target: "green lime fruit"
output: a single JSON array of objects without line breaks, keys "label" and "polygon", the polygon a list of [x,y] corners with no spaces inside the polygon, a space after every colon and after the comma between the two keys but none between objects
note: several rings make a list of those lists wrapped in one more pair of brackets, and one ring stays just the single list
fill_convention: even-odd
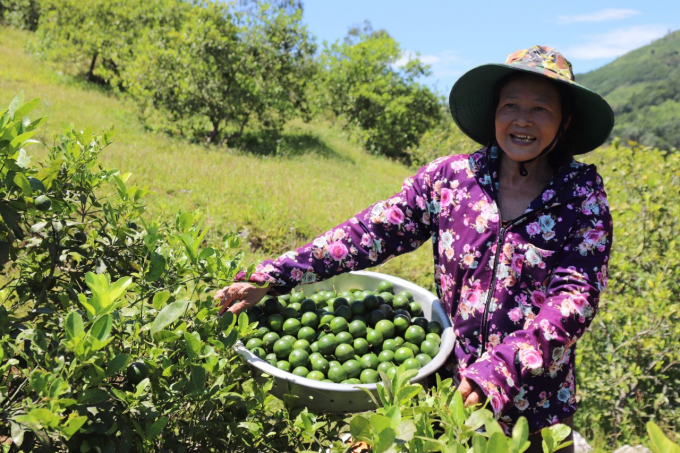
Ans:
[{"label": "green lime fruit", "polygon": [[316,293],[312,295],[307,299],[305,300],[310,300],[315,303],[315,306],[321,304],[325,305],[326,299],[322,293]]},{"label": "green lime fruit", "polygon": [[273,347],[273,351],[279,359],[283,360],[288,358],[290,354],[293,350],[293,342],[285,339],[279,339],[274,343]]},{"label": "green lime fruit", "polygon": [[308,354],[312,353],[311,349],[310,344],[307,340],[301,339],[302,340],[297,340],[293,345],[293,349],[296,350],[303,350],[307,352]]},{"label": "green lime fruit", "polygon": [[267,323],[270,329],[275,332],[281,332],[284,321],[284,319],[282,315],[277,313],[275,313],[270,315],[267,319]]},{"label": "green lime fruit", "polygon": [[301,302],[301,306],[300,311],[302,313],[314,312],[317,310],[317,306],[315,302],[311,299],[306,299]]},{"label": "green lime fruit", "polygon": [[319,351],[318,348],[318,343],[319,342],[315,341],[310,344],[310,350],[314,353]]},{"label": "green lime fruit", "polygon": [[336,336],[336,344],[350,344],[350,346],[353,342],[353,336],[348,332],[339,332]]},{"label": "green lime fruit", "polygon": [[400,336],[396,336],[394,339],[397,343],[397,344],[400,348],[405,342],[405,340]]},{"label": "green lime fruit", "polygon": [[426,340],[421,343],[420,348],[421,352],[431,357],[435,357],[439,353],[440,347],[438,343],[434,341],[430,340]]},{"label": "green lime fruit", "polygon": [[348,330],[354,339],[355,338],[365,337],[367,332],[367,328],[365,322],[358,320],[354,319],[348,326]]},{"label": "green lime fruit", "polygon": [[267,352],[262,348],[260,347],[256,347],[252,349],[251,348],[251,353],[259,358],[264,360],[266,357]]},{"label": "green lime fruit", "polygon": [[399,347],[399,346],[398,342],[394,339],[389,339],[384,341],[382,347],[383,351],[392,351],[392,352],[396,351]]},{"label": "green lime fruit", "polygon": [[381,348],[384,338],[381,332],[375,329],[369,329],[366,335],[366,339],[371,346],[377,348]]},{"label": "green lime fruit", "polygon": [[[249,311],[247,313],[249,325],[250,324],[257,322],[258,322],[258,326],[259,325],[261,325],[258,321],[258,316],[257,314]],[[266,318],[265,321],[266,323]]]},{"label": "green lime fruit", "polygon": [[291,368],[291,364],[288,361],[282,360],[279,361],[275,363],[275,365],[277,368],[282,370],[286,372],[290,372],[292,367]]},{"label": "green lime fruit", "polygon": [[356,300],[358,301],[354,301],[350,304],[350,308],[352,312],[353,316],[365,315],[367,312],[366,305],[361,301]]},{"label": "green lime fruit", "polygon": [[399,336],[403,335],[409,327],[410,323],[409,319],[403,315],[396,315],[393,321],[395,328],[395,333]]},{"label": "green lime fruit", "polygon": [[131,364],[127,367],[126,373],[127,381],[131,384],[135,385],[140,383],[143,380],[149,377],[149,369],[146,364],[142,361],[138,361]]},{"label": "green lime fruit", "polygon": [[328,375],[329,379],[336,383],[340,383],[348,377],[346,370],[341,366],[340,367],[334,366],[336,367],[331,367],[328,371]]},{"label": "green lime fruit", "polygon": [[349,303],[347,298],[342,297],[337,297],[333,302],[333,311],[334,311],[343,306],[349,307]]},{"label": "green lime fruit", "polygon": [[315,380],[317,381],[321,381],[325,379],[325,374],[319,371],[312,371],[308,373],[306,377],[309,379]]},{"label": "green lime fruit", "polygon": [[324,291],[324,296],[326,300],[331,300],[329,299],[333,298],[337,297],[336,293],[332,291],[326,290],[328,291]]},{"label": "green lime fruit", "polygon": [[266,327],[260,327],[255,331],[254,336],[255,338],[259,338],[262,339],[266,334],[270,332],[270,329]]},{"label": "green lime fruit", "polygon": [[347,385],[351,384],[351,381],[348,379],[346,379],[342,381],[339,383]]},{"label": "green lime fruit", "polygon": [[321,382],[331,383],[335,383],[331,380],[326,378],[324,379],[322,379]]},{"label": "green lime fruit", "polygon": [[384,303],[391,307],[393,307],[393,300],[395,296],[391,293],[387,292],[383,292],[379,294],[382,299],[383,299]]},{"label": "green lime fruit", "polygon": [[425,330],[421,326],[415,325],[411,325],[406,331],[404,335],[405,340],[416,345],[419,345],[425,340],[426,334]]},{"label": "green lime fruit", "polygon": [[394,359],[394,355],[395,355],[394,351],[388,350],[384,350],[378,354],[378,358],[379,362],[392,362]]},{"label": "green lime fruit", "polygon": [[295,292],[291,293],[290,298],[290,303],[300,303],[305,299],[306,299],[304,292],[300,291],[299,292]]},{"label": "green lime fruit", "polygon": [[380,372],[386,373],[388,369],[395,367],[395,365],[391,362],[381,362],[378,367],[377,371]]},{"label": "green lime fruit", "polygon": [[415,355],[412,350],[407,347],[401,347],[395,352],[394,359],[395,362],[400,365],[404,363],[407,360],[415,357]]},{"label": "green lime fruit", "polygon": [[427,325],[426,330],[428,334],[435,334],[440,336],[442,334],[443,330],[443,329],[440,323],[436,321],[429,321]]},{"label": "green lime fruit", "polygon": [[421,368],[428,364],[428,363],[432,361],[432,357],[430,355],[423,353],[421,353],[417,355],[416,354],[415,358],[418,362],[419,363]]},{"label": "green lime fruit", "polygon": [[258,315],[257,318],[258,325],[264,326],[268,326],[268,315],[267,315],[263,313],[263,314]]},{"label": "green lime fruit", "polygon": [[34,203],[36,208],[40,211],[47,211],[51,208],[52,204],[52,202],[48,196],[44,195],[40,195],[36,197],[35,196]]},{"label": "green lime fruit", "polygon": [[316,360],[320,358],[324,358],[324,357],[321,353],[315,352],[314,352],[310,354],[310,361]]},{"label": "green lime fruit", "polygon": [[363,304],[365,305],[366,311],[369,311],[376,310],[380,304],[377,297],[375,295],[368,293],[363,299]]},{"label": "green lime fruit", "polygon": [[320,371],[325,374],[328,372],[330,366],[329,365],[329,361],[322,357],[312,360],[310,360],[310,365],[313,371]]},{"label": "green lime fruit", "polygon": [[297,311],[294,307],[289,306],[283,310],[281,314],[285,320],[292,319],[296,319],[299,315]]},{"label": "green lime fruit", "polygon": [[344,291],[343,291],[338,294],[338,297],[343,298],[346,300],[353,298],[353,292],[348,290]]},{"label": "green lime fruit", "polygon": [[394,323],[386,319],[379,321],[375,326],[375,330],[380,332],[384,339],[390,339],[394,337],[396,332]]},{"label": "green lime fruit", "polygon": [[409,305],[409,310],[413,316],[414,316],[418,317],[423,315],[423,310],[421,304],[418,302],[411,302]]},{"label": "green lime fruit", "polygon": [[297,349],[292,351],[289,356],[288,360],[292,367],[307,366],[309,363],[309,355],[306,351],[301,349]]},{"label": "green lime fruit", "polygon": [[290,342],[292,344],[296,342],[297,340],[297,338],[291,335],[284,335],[280,338]]},{"label": "green lime fruit", "polygon": [[262,338],[264,347],[267,351],[272,351],[272,348],[275,342],[279,340],[280,338],[279,334],[275,332],[269,332]]},{"label": "green lime fruit", "polygon": [[376,354],[372,353],[369,353],[362,356],[359,361],[364,369],[370,368],[371,369],[376,370],[380,362]]},{"label": "green lime fruit", "polygon": [[360,376],[362,369],[360,362],[354,359],[350,359],[342,364],[342,366],[345,370],[348,378],[356,378]]},{"label": "green lime fruit", "polygon": [[420,370],[421,366],[418,360],[414,358],[411,358],[404,361],[403,366],[408,370],[412,370],[410,369],[416,370]]},{"label": "green lime fruit", "polygon": [[289,307],[295,310],[299,313],[301,309],[301,304],[296,302],[294,303],[289,304]]},{"label": "green lime fruit", "polygon": [[389,320],[393,319],[394,315],[394,311],[392,307],[390,305],[383,303],[378,308],[378,310],[382,311],[385,316],[385,320]]},{"label": "green lime fruit", "polygon": [[305,367],[303,366],[299,366],[301,367],[296,367],[292,372],[292,374],[297,375],[295,376],[305,377],[309,374],[309,370]]},{"label": "green lime fruit", "polygon": [[285,334],[293,336],[297,336],[298,333],[301,328],[300,320],[293,318],[286,320],[283,325],[283,329],[282,329]]},{"label": "green lime fruit", "polygon": [[316,332],[313,328],[309,327],[303,327],[298,331],[297,336],[298,340],[305,340],[311,343],[312,342],[316,340]]},{"label": "green lime fruit", "polygon": [[336,340],[334,335],[327,335],[320,338],[318,341],[319,352],[324,355],[331,354],[335,351],[337,345]]},{"label": "green lime fruit", "polygon": [[279,303],[280,302],[285,302],[286,304],[290,303],[291,294],[286,294],[284,295],[278,296]]},{"label": "green lime fruit", "polygon": [[386,319],[385,314],[380,310],[373,310],[367,315],[368,325],[372,326],[373,327],[381,320],[382,320]]},{"label": "green lime fruit", "polygon": [[361,355],[367,354],[370,348],[370,345],[366,339],[364,338],[356,338],[353,342],[353,346],[356,353],[356,354]]},{"label": "green lime fruit", "polygon": [[280,306],[277,299],[273,298],[264,298],[262,304],[262,309],[264,314],[271,315],[279,312]]},{"label": "green lime fruit", "polygon": [[272,365],[275,366],[277,365],[278,359],[274,353],[270,353],[265,356],[265,360]]},{"label": "green lime fruit", "polygon": [[321,316],[319,325],[329,325],[331,321],[335,318],[335,315],[332,313],[327,312],[327,313]]},{"label": "green lime fruit", "polygon": [[337,309],[336,309],[334,313],[336,317],[340,317],[345,319],[348,323],[352,320],[353,315],[350,307],[342,306]]},{"label": "green lime fruit", "polygon": [[349,383],[353,385],[361,384],[361,381],[357,378],[350,378],[349,380],[348,378]]},{"label": "green lime fruit", "polygon": [[391,282],[382,280],[378,283],[377,290],[379,293],[386,292],[392,294],[394,290],[393,284]]},{"label": "green lime fruit", "polygon": [[336,317],[331,321],[330,325],[331,331],[335,334],[336,334],[343,331],[348,331],[348,327],[349,323],[348,323],[347,319],[346,319],[342,317]]},{"label": "green lime fruit", "polygon": [[361,383],[366,384],[370,384],[377,383],[380,381],[380,377],[377,371],[373,369],[365,369],[361,372],[360,377],[360,379]]},{"label": "green lime fruit", "polygon": [[394,297],[392,305],[394,309],[394,310],[403,309],[408,309],[410,304],[410,301],[405,297],[400,295],[395,297]]},{"label": "green lime fruit", "polygon": [[313,329],[317,329],[320,321],[319,316],[316,312],[304,312],[301,317],[301,325],[304,327],[308,327]]},{"label": "green lime fruit", "polygon": [[428,333],[426,336],[426,340],[433,341],[437,343],[437,344],[441,344],[441,338],[438,334],[434,333]]},{"label": "green lime fruit", "polygon": [[352,322],[355,321],[359,321],[363,322],[366,326],[368,326],[368,322],[365,316],[361,315],[357,315],[352,318]]},{"label": "green lime fruit", "polygon": [[414,298],[411,292],[407,290],[403,290],[396,295],[404,297],[409,300],[409,302],[415,301],[414,300]]},{"label": "green lime fruit", "polygon": [[264,344],[262,340],[258,338],[251,338],[251,339],[247,341],[246,346],[247,349],[251,350],[255,348],[262,348]]},{"label": "green lime fruit", "polygon": [[355,354],[354,348],[348,344],[339,344],[335,350],[335,356],[338,361],[342,363],[354,358]]},{"label": "green lime fruit", "polygon": [[404,309],[397,309],[394,312],[394,316],[396,317],[398,316],[402,316],[406,317],[411,323],[412,318],[413,318],[408,310]]},{"label": "green lime fruit", "polygon": [[428,322],[427,319],[421,316],[417,317],[413,317],[411,321],[411,324],[419,326],[424,330],[428,327],[427,326]]},{"label": "green lime fruit", "polygon": [[419,347],[413,343],[407,342],[406,342],[400,347],[406,347],[410,349],[411,349],[414,354],[415,355],[416,355],[421,352],[420,351]]},{"label": "green lime fruit", "polygon": [[330,367],[337,366],[342,366],[341,362],[340,362],[336,360],[331,360],[329,361],[329,365]]}]

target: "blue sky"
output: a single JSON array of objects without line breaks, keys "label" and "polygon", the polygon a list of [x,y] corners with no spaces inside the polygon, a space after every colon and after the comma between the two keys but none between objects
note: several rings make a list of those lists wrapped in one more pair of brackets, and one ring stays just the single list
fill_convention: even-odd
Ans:
[{"label": "blue sky", "polygon": [[406,52],[419,52],[423,61],[431,65],[434,75],[422,81],[445,94],[461,74],[478,65],[490,62],[503,62],[511,52],[537,44],[553,47],[561,51],[572,63],[576,73],[583,73],[605,65],[624,53],[647,44],[671,31],[680,30],[680,4],[679,0],[617,1],[598,1],[572,0],[563,2],[479,0],[454,1],[432,0],[305,0],[304,5],[304,21],[320,43],[324,41],[333,42],[344,37],[351,26],[369,20],[375,29],[385,29],[397,40]]}]

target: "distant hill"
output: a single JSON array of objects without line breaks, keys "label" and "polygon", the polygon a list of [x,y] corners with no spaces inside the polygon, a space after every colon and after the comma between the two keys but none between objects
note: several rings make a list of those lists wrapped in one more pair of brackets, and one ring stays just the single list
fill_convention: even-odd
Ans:
[{"label": "distant hill", "polygon": [[616,115],[616,125],[611,135],[636,141],[648,146],[656,146],[662,149],[680,148],[680,29],[648,45],[630,52],[603,67],[585,74],[576,75],[576,81],[594,90],[604,96],[611,103]]}]

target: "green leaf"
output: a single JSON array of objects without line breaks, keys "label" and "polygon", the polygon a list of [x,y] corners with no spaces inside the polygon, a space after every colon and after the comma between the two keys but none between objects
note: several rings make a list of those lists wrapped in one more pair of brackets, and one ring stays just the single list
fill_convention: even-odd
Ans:
[{"label": "green leaf", "polygon": [[192,225],[194,220],[193,214],[189,213],[184,213],[180,215],[177,221],[177,227],[180,232],[184,233],[188,232]]},{"label": "green leaf", "polygon": [[650,442],[653,453],[680,453],[680,446],[672,442],[661,430],[656,423],[651,421],[646,424],[646,428],[650,439]]},{"label": "green leaf", "polygon": [[78,417],[74,411],[69,418],[67,423],[59,427],[63,436],[68,440],[87,422],[88,417],[83,415]]},{"label": "green leaf", "polygon": [[377,436],[373,445],[373,453],[381,453],[389,451],[393,447],[396,435],[394,430],[391,427],[379,432]]},{"label": "green leaf", "polygon": [[169,420],[167,417],[163,416],[158,419],[152,424],[148,427],[146,435],[146,440],[152,440],[160,434],[167,424]]},{"label": "green leaf", "polygon": [[82,316],[76,311],[71,311],[67,316],[65,326],[66,333],[69,340],[80,340],[84,336],[84,332],[83,321]]},{"label": "green leaf", "polygon": [[122,370],[128,365],[130,358],[129,354],[121,353],[114,357],[109,363],[106,369],[106,377],[111,377],[113,376]]},{"label": "green leaf", "polygon": [[157,253],[153,253],[149,265],[149,269],[143,278],[148,282],[153,282],[157,280],[162,276],[166,269],[167,263],[165,257]]},{"label": "green leaf", "polygon": [[390,419],[382,415],[378,414],[372,414],[370,417],[371,426],[374,433],[379,433],[386,429],[392,429],[392,424]]},{"label": "green leaf", "polygon": [[101,342],[103,342],[108,338],[112,328],[113,320],[111,315],[107,314],[97,320],[91,328],[90,331],[90,335],[95,338]]},{"label": "green leaf", "polygon": [[102,389],[95,388],[93,389],[88,389],[83,392],[79,393],[78,398],[78,403],[82,405],[89,406],[95,405],[102,402],[107,400],[109,397],[109,393]]},{"label": "green leaf", "polygon": [[491,434],[486,447],[486,452],[508,452],[509,444],[508,440],[502,432],[498,432]]},{"label": "green leaf", "polygon": [[153,335],[174,322],[181,316],[184,314],[188,305],[188,301],[177,301],[166,306],[158,315],[152,323],[150,331],[152,335]]},{"label": "green leaf", "polygon": [[170,292],[168,291],[162,291],[156,293],[153,298],[152,304],[155,309],[159,311],[163,308],[170,297]]},{"label": "green leaf", "polygon": [[40,98],[36,98],[27,102],[18,108],[14,113],[15,119],[20,120],[24,118],[28,113],[35,109],[40,102]]},{"label": "green leaf", "polygon": [[16,173],[14,179],[14,183],[22,190],[24,197],[28,197],[32,195],[33,191],[29,181],[23,173]]},{"label": "green leaf", "polygon": [[205,369],[201,366],[194,366],[191,371],[189,383],[188,387],[189,393],[199,392],[203,391],[205,386],[206,374]]},{"label": "green leaf", "polygon": [[203,343],[200,338],[200,334],[197,332],[190,333],[185,331],[184,336],[186,342],[186,346],[187,352],[189,359],[193,361],[200,356],[200,352],[203,345]]},{"label": "green leaf", "polygon": [[520,417],[514,427],[512,433],[512,437],[510,451],[513,453],[520,453],[526,449],[531,444],[528,440],[529,432],[528,423],[525,417]]},{"label": "green leaf", "polygon": [[13,98],[9,105],[8,110],[9,116],[13,118],[15,114],[19,110],[23,103],[24,95],[23,91],[21,91]]},{"label": "green leaf", "polygon": [[372,443],[372,437],[371,422],[365,417],[361,415],[356,415],[351,419],[350,424],[350,432],[354,440]]}]

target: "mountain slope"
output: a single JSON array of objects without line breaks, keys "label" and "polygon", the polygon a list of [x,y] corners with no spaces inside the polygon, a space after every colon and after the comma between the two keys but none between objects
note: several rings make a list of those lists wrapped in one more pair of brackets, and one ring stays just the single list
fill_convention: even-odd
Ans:
[{"label": "mountain slope", "polygon": [[632,51],[603,67],[585,74],[575,76],[577,81],[603,95],[611,103],[616,115],[616,124],[612,135],[665,149],[680,148],[680,30],[669,34],[651,44]]}]

